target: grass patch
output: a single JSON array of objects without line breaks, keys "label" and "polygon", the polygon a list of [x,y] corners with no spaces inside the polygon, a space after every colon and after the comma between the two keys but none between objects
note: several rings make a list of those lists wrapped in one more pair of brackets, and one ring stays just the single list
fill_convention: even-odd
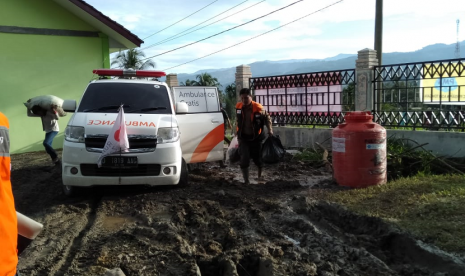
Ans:
[{"label": "grass patch", "polygon": [[[420,174],[426,175],[439,173],[435,168],[439,165],[434,162],[436,157],[421,147],[421,145],[415,144],[413,140],[399,138],[392,136],[387,139],[387,165],[388,180],[393,180],[402,177],[408,177]],[[441,163],[439,167],[445,167]]]},{"label": "grass patch", "polygon": [[[234,137],[235,136],[231,134],[227,134],[224,136],[228,139],[230,140],[228,141],[232,141],[232,140]],[[224,143],[226,143],[225,140]]]},{"label": "grass patch", "polygon": [[294,157],[295,160],[304,161],[321,161],[323,158],[323,152],[307,148],[300,150],[300,153],[295,154]]},{"label": "grass patch", "polygon": [[334,191],[326,190],[318,192],[315,196],[321,199],[337,203],[345,206],[350,210],[360,214],[379,217],[397,225],[401,228],[408,231],[423,241],[433,244],[446,251],[460,253],[465,253],[465,176],[459,175],[435,175],[431,176],[417,176],[397,179],[385,185],[374,186],[362,189],[355,189],[340,191]]}]

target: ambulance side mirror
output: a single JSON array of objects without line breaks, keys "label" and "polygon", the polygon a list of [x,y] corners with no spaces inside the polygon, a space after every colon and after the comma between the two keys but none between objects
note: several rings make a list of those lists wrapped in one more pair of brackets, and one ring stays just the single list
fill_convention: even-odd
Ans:
[{"label": "ambulance side mirror", "polygon": [[74,100],[64,100],[62,106],[63,110],[66,112],[75,112],[76,108],[76,101]]},{"label": "ambulance side mirror", "polygon": [[188,107],[187,103],[183,102],[177,102],[176,105],[176,113],[179,114],[184,114],[188,113]]}]

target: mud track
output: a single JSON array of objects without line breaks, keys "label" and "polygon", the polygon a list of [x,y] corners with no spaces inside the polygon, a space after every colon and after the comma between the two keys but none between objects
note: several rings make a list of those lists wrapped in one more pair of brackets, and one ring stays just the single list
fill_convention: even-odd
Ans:
[{"label": "mud track", "polygon": [[190,173],[190,186],[186,188],[160,187],[111,187],[87,189],[82,195],[71,199],[62,195],[60,169],[51,166],[44,152],[13,155],[12,184],[18,211],[44,224],[44,230],[20,257],[19,268],[22,275],[48,275],[52,276],[73,275],[104,275],[110,270],[119,269],[125,276],[138,275],[270,276],[277,275],[371,275],[465,275],[465,266],[463,260],[425,245],[378,219],[358,216],[329,203],[308,199],[316,189],[338,189],[324,167],[291,160],[266,167],[265,182],[246,186],[242,184],[237,165],[221,168],[216,164],[201,164]]}]

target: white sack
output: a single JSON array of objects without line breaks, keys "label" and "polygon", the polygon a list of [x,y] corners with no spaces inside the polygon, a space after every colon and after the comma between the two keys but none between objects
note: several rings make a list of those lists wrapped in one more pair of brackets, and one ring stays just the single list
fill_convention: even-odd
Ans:
[{"label": "white sack", "polygon": [[57,106],[57,112],[60,117],[66,116],[66,112],[62,109],[62,105],[64,100],[60,98],[53,95],[43,95],[41,96],[37,96],[28,100],[24,105],[26,106],[28,110],[31,110],[33,106],[39,106],[44,109],[46,110],[50,110],[54,104],[55,105]]}]

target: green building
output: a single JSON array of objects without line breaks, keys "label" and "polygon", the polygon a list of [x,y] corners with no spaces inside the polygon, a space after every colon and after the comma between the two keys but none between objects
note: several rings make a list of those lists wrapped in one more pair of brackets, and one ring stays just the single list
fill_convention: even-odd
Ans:
[{"label": "green building", "polygon": [[[11,153],[17,153],[44,150],[42,143],[44,135],[40,118],[27,117],[24,102],[33,97],[41,95],[54,95],[64,99],[79,99],[90,80],[94,78],[92,69],[110,68],[110,54],[117,51],[139,47],[143,41],[119,24],[103,14],[82,0],[14,0],[2,2],[0,14],[0,110],[9,118],[10,127]],[[63,133],[67,123],[72,114],[59,119],[60,132],[54,141],[53,148],[61,148],[63,144]]]}]

